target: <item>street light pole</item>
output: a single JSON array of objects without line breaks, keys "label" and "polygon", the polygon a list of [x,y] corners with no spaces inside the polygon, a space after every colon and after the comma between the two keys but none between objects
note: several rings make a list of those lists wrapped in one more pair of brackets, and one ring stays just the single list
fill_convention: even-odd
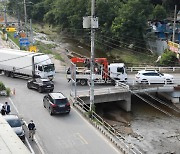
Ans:
[{"label": "street light pole", "polygon": [[24,0],[24,9],[25,21],[25,32],[27,36],[27,17],[26,4],[26,0]]},{"label": "street light pole", "polygon": [[90,77],[90,111],[94,110],[92,108],[94,104],[94,81],[93,77],[94,73],[94,44],[95,34],[95,30],[92,25],[94,24],[92,24],[93,22],[93,17],[95,17],[95,0],[92,0],[91,9],[91,53],[90,68],[90,72],[91,70]]},{"label": "street light pole", "polygon": [[175,5],[174,16],[173,30],[173,36],[172,41],[175,42],[175,36],[176,22],[176,15],[177,9],[177,5]]}]

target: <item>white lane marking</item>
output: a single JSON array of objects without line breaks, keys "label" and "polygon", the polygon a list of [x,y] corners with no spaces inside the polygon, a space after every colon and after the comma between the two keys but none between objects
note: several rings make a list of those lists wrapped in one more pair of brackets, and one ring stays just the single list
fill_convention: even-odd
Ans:
[{"label": "white lane marking", "polygon": [[35,153],[30,144],[27,138],[25,136],[26,143],[28,144],[28,148],[29,147],[32,154],[36,154]]},{"label": "white lane marking", "polygon": [[[39,148],[41,153],[44,154],[46,153],[44,152],[43,149],[39,143],[36,137],[37,135],[36,133],[34,136],[34,140],[38,146],[38,148]],[[28,129],[28,125],[26,121],[24,121],[24,122]]]},{"label": "white lane marking", "polygon": [[86,144],[88,144],[88,142],[79,134],[81,133],[76,133],[82,141]]},{"label": "white lane marking", "polygon": [[[35,153],[32,147],[26,137],[25,139],[26,141],[30,150],[32,154],[36,154]],[[14,108],[18,114],[19,116],[19,112],[16,107],[11,98],[9,96],[9,99]],[[38,144],[37,144],[40,150],[41,152],[41,149]],[[26,125],[27,127],[27,124],[25,120],[24,122]],[[42,154],[44,154],[43,152]],[[37,143],[37,142],[36,141],[36,143]]]},{"label": "white lane marking", "polygon": [[90,127],[91,125],[91,128],[95,130],[96,134],[99,136],[109,145],[119,154],[119,150],[110,142],[109,142],[105,136],[102,135],[104,134],[102,134],[92,125],[85,119],[86,118],[82,116],[81,113],[79,113],[73,106],[72,109],[85,121]]},{"label": "white lane marking", "polygon": [[9,96],[9,99],[14,108],[19,115],[19,112],[13,102],[11,98]]}]

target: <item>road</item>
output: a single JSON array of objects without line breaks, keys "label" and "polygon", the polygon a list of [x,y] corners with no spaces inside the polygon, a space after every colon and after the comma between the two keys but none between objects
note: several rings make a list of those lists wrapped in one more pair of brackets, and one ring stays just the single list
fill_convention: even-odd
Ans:
[{"label": "road", "polygon": [[[45,154],[60,154],[58,153],[67,154],[92,154],[94,153],[99,154],[120,153],[101,133],[92,126],[72,107],[72,112],[68,115],[64,115],[50,116],[47,110],[43,107],[42,102],[43,96],[46,94],[41,94],[33,90],[29,90],[26,86],[26,80],[14,78],[8,78],[2,75],[0,79],[6,86],[12,88],[10,89],[15,89],[15,94],[10,98],[16,107],[19,113],[27,123],[32,119],[33,119],[35,123],[37,128],[36,137],[38,143],[42,148]],[[70,88],[70,84],[68,84],[66,79],[65,74],[57,74],[54,82],[55,84],[55,91],[59,91],[63,92],[67,96],[69,96]]]}]

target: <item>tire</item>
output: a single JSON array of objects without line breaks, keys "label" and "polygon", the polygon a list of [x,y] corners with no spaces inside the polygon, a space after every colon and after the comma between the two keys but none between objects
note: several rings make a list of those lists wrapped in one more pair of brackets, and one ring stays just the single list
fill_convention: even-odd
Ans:
[{"label": "tire", "polygon": [[141,83],[144,84],[148,84],[148,81],[146,80],[142,80]]},{"label": "tire", "polygon": [[41,87],[38,87],[38,92],[41,93],[43,92],[41,91],[43,91]]},{"label": "tire", "polygon": [[10,74],[10,77],[14,78],[14,73],[12,71]]},{"label": "tire", "polygon": [[54,89],[53,89],[51,90],[49,91],[52,92],[53,92]]},{"label": "tire", "polygon": [[5,76],[10,77],[10,72],[9,71],[5,71]]},{"label": "tire", "polygon": [[83,86],[87,85],[87,80],[83,79],[81,79],[80,82],[81,85]]},{"label": "tire", "polygon": [[52,117],[53,113],[52,110],[49,108],[49,113]]},{"label": "tire", "polygon": [[30,85],[28,84],[27,83],[27,88],[30,89],[31,89]]},{"label": "tire", "polygon": [[44,101],[43,104],[44,108],[46,108]]}]

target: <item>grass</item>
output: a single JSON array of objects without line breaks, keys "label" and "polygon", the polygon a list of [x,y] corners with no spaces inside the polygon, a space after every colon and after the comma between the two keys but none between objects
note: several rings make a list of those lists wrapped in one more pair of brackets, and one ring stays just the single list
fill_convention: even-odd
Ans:
[{"label": "grass", "polygon": [[20,47],[19,40],[19,38],[18,37],[14,38],[14,32],[7,32],[8,36],[16,45]]},{"label": "grass", "polygon": [[126,50],[122,49],[124,50],[113,50],[108,54],[109,56],[110,57],[116,61],[125,63],[127,66],[131,66],[134,65],[132,66],[148,65],[152,65],[156,60],[158,56],[154,54],[148,53],[138,52],[136,51]]}]

